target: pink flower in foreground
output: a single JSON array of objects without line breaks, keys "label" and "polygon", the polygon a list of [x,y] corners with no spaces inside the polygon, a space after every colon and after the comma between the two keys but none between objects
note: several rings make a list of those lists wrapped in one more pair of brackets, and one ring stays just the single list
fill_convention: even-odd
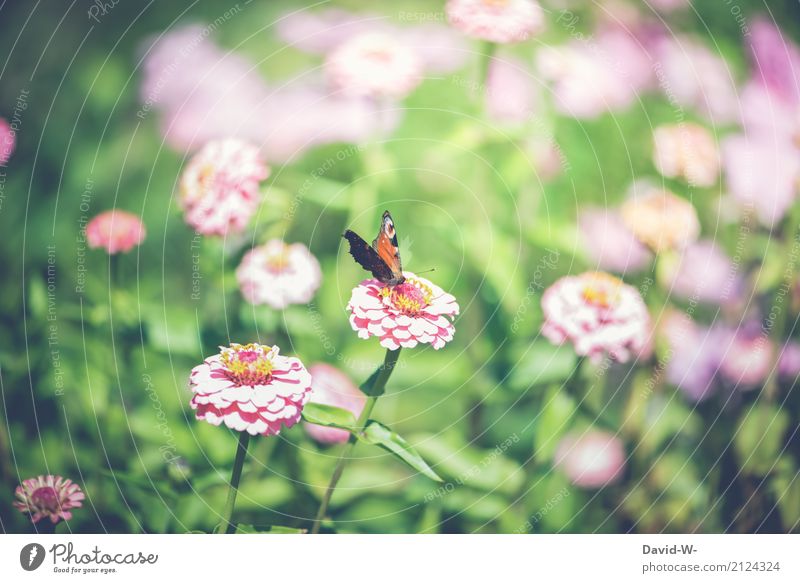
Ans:
[{"label": "pink flower in foreground", "polygon": [[83,506],[81,501],[86,497],[79,486],[71,481],[60,476],[47,475],[24,480],[15,490],[15,500],[12,505],[23,513],[30,513],[32,522],[36,523],[43,518],[48,517],[54,525],[60,520],[68,520],[72,518],[71,509]]},{"label": "pink flower in foreground", "polygon": [[236,139],[225,139],[207,143],[190,161],[183,172],[180,182],[180,204],[184,211],[186,222],[200,234],[225,236],[228,232],[241,232],[256,211],[260,201],[259,183],[270,174],[255,145]]},{"label": "pink flower in foreground", "polygon": [[255,343],[245,345],[233,344],[228,347],[220,347],[221,353],[205,359],[204,363],[193,368],[190,377],[190,387],[193,393],[190,405],[196,412],[196,418],[218,426],[224,422],[227,427],[239,431],[246,431],[252,435],[277,435],[283,427],[290,427],[300,420],[302,408],[309,399],[311,391],[311,376],[298,358],[281,356],[277,346],[269,347]]},{"label": "pink flower in foreground", "polygon": [[0,165],[5,165],[10,158],[14,150],[16,141],[15,133],[9,124],[4,118],[0,118]]},{"label": "pink flower in foreground", "polygon": [[[351,411],[356,418],[360,415],[366,402],[366,397],[350,379],[349,377],[334,367],[323,363],[317,363],[308,368],[312,378],[312,389],[311,402],[326,405],[336,406]],[[312,438],[322,443],[343,443],[349,439],[350,433],[345,430],[308,423],[305,423],[305,428]]]},{"label": "pink flower in foreground", "polygon": [[577,486],[585,488],[598,488],[616,481],[620,478],[623,472],[626,460],[626,455],[624,446],[620,439],[608,432],[597,430],[590,430],[583,434],[571,433],[565,436],[559,443],[555,456],[555,465],[563,470],[571,482]]},{"label": "pink flower in foreground", "polygon": [[288,245],[280,240],[274,239],[263,245],[252,249],[246,253],[235,273],[244,298],[249,302],[256,305],[264,304],[276,309],[283,309],[292,304],[305,304],[311,300],[321,281],[321,270],[318,262],[305,245],[298,243]]},{"label": "pink flower in foreground", "polygon": [[419,344],[431,344],[434,349],[439,349],[452,339],[455,331],[452,320],[459,312],[459,307],[454,297],[426,279],[405,271],[406,282],[395,286],[388,286],[375,279],[363,280],[353,291],[347,308],[350,313],[350,323],[360,338],[366,339],[372,336],[378,336],[382,347],[392,350],[402,347],[411,349]]},{"label": "pink flower in foreground", "polygon": [[714,185],[719,177],[720,165],[719,153],[715,139],[707,129],[697,124],[687,122],[680,124],[661,125],[654,130],[654,163],[659,172],[664,176],[671,178],[683,178],[691,185],[699,187],[708,187]]},{"label": "pink flower in foreground", "polygon": [[631,231],[626,227],[618,212],[602,209],[589,208],[582,211],[579,217],[579,225],[583,246],[589,259],[597,269],[613,271],[619,273],[634,272],[642,269],[648,265],[652,259],[652,255],[644,245],[638,241]]},{"label": "pink flower in foreground", "polygon": [[325,65],[325,71],[330,84],[345,95],[380,98],[385,97],[402,98],[412,91],[420,82],[422,75],[422,63],[415,51],[405,46],[389,35],[375,32],[358,35],[339,46],[328,58]]},{"label": "pink flower in foreground", "polygon": [[599,362],[606,353],[616,361],[625,362],[634,354],[643,351],[648,342],[650,319],[645,305],[637,290],[611,275],[601,272],[589,272],[576,276],[564,276],[544,292],[542,306],[545,320],[542,326],[542,334],[554,344],[561,344],[568,341],[573,343],[576,354],[589,357],[593,362]]},{"label": "pink flower in foreground", "polygon": [[445,8],[448,21],[456,28],[468,36],[496,43],[513,43],[525,41],[542,31],[545,24],[543,11],[539,4],[532,0],[448,0]]},{"label": "pink flower in foreground", "polygon": [[146,235],[146,229],[137,215],[121,210],[103,211],[88,222],[86,229],[86,238],[90,248],[103,248],[110,254],[115,254],[121,252],[127,252],[143,242]]}]

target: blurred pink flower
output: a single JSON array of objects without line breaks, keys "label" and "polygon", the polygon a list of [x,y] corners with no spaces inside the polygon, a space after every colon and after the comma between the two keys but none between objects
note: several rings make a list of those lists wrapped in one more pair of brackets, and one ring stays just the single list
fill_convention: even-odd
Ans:
[{"label": "blurred pink flower", "polygon": [[[345,97],[326,88],[320,76],[306,71],[271,89],[260,75],[258,65],[233,51],[223,50],[210,39],[207,26],[191,25],[169,31],[146,46],[142,68],[141,97],[142,105],[137,115],[143,119],[152,113],[159,114],[161,131],[168,145],[178,150],[193,151],[211,141],[234,137],[260,145],[262,155],[267,161],[285,162],[320,144],[343,142],[359,143],[374,137],[377,126],[386,133],[398,124],[399,111],[378,112],[375,104],[366,99]],[[441,48],[442,42],[434,39],[433,50]]]},{"label": "blurred pink flower", "polygon": [[644,181],[636,181],[631,188],[631,194],[621,207],[620,211],[623,222],[634,235],[656,253],[683,248],[697,239],[700,233],[700,224],[696,211],[691,203],[668,190],[656,187]]},{"label": "blurred pink flower", "polygon": [[187,164],[180,179],[180,204],[184,211],[185,221],[197,232],[204,235],[225,235],[242,231],[258,208],[261,198],[258,184],[269,175],[269,170],[255,146],[243,141],[231,138],[207,143]]},{"label": "blurred pink flower", "polygon": [[15,133],[8,122],[4,118],[0,118],[0,166],[5,165],[10,158],[15,148],[16,140]]},{"label": "blurred pink flower", "polygon": [[380,339],[380,345],[390,350],[415,347],[419,344],[431,344],[437,351],[452,339],[455,331],[452,320],[459,312],[459,307],[454,297],[426,279],[405,271],[406,282],[393,286],[386,285],[375,279],[363,280],[353,291],[347,308],[350,313],[350,323],[360,338],[365,339],[377,335]]},{"label": "blurred pink flower", "polygon": [[232,344],[228,347],[220,347],[220,353],[205,359],[204,363],[193,368],[189,382],[193,395],[190,404],[198,420],[204,420],[216,426],[224,422],[226,426],[237,431],[246,431],[252,435],[277,435],[283,427],[291,427],[300,420],[303,407],[309,399],[311,392],[311,377],[298,358],[281,356],[277,346],[270,347],[253,343],[248,345]]},{"label": "blurred pink flower", "polygon": [[659,325],[659,336],[665,340],[669,351],[666,373],[667,381],[678,388],[690,400],[694,402],[700,401],[710,396],[717,387],[714,381],[722,358],[723,344],[729,336],[720,326],[709,328],[699,326],[685,313],[672,310],[664,314]]},{"label": "blurred pink flower", "polygon": [[138,216],[123,210],[116,209],[100,213],[90,220],[86,227],[86,238],[90,248],[104,248],[110,255],[122,252],[127,252],[142,243],[146,235],[146,229]]},{"label": "blurred pink flower", "polygon": [[639,242],[629,229],[625,225],[618,212],[600,208],[587,208],[580,212],[578,224],[584,249],[590,261],[597,269],[612,271],[619,273],[635,272],[644,268],[649,264],[653,256],[643,244]]},{"label": "blurred pink flower", "polygon": [[304,304],[309,302],[320,285],[322,276],[319,263],[304,244],[296,243],[289,245],[278,239],[273,239],[264,245],[256,247],[246,253],[236,271],[237,280],[242,294],[247,301],[256,305],[266,305],[274,309],[283,309],[292,304]]},{"label": "blurred pink flower", "polygon": [[537,177],[541,180],[546,182],[551,180],[562,174],[569,165],[563,151],[551,136],[543,135],[534,135],[525,139],[522,146],[536,172]]},{"label": "blurred pink flower", "polygon": [[541,32],[545,25],[544,13],[540,5],[533,0],[448,0],[445,7],[447,18],[450,24],[467,36],[496,43],[515,43],[525,41]]},{"label": "blurred pink flower", "polygon": [[486,107],[488,115],[499,122],[514,123],[522,123],[530,121],[536,109],[538,95],[535,78],[523,62],[517,59],[492,58],[488,72],[486,94]]},{"label": "blurred pink flower", "polygon": [[650,319],[645,305],[638,291],[615,277],[603,272],[588,272],[577,276],[565,276],[558,280],[543,293],[542,304],[545,319],[541,331],[546,338],[556,345],[569,341],[573,344],[575,352],[581,356],[588,356],[592,362],[600,362],[605,354],[616,361],[625,362],[634,354],[643,350],[650,334]]},{"label": "blurred pink flower", "polygon": [[797,149],[785,142],[776,143],[775,138],[741,135],[726,137],[722,143],[722,154],[726,183],[731,195],[741,206],[754,208],[760,222],[770,228],[780,221],[796,198],[800,181],[800,156]]},{"label": "blurred pink flower", "polygon": [[617,111],[628,107],[638,98],[639,94],[651,86],[653,75],[649,57],[637,39],[629,32],[618,27],[610,27],[597,33],[591,40],[580,39],[558,46],[548,46],[540,48],[537,53],[537,67],[541,75],[552,83],[556,108],[563,114],[578,118],[594,118],[607,111]]},{"label": "blurred pink flower", "polygon": [[463,66],[469,54],[468,45],[463,36],[449,27],[433,22],[417,22],[412,26],[395,26],[384,16],[374,14],[350,12],[336,8],[315,11],[305,10],[291,12],[280,18],[277,24],[277,35],[296,49],[315,54],[328,54],[349,39],[364,33],[382,33],[390,35],[400,44],[413,50],[427,72],[438,73],[449,73]]},{"label": "blurred pink flower", "polygon": [[702,126],[689,122],[677,124],[661,125],[654,130],[654,164],[662,175],[671,178],[684,178],[691,186],[706,187],[714,185],[718,180],[720,169],[720,159],[716,141],[710,132]]},{"label": "blurred pink flower", "polygon": [[784,345],[779,356],[778,367],[779,374],[781,378],[794,382],[800,374],[800,343],[791,341]]},{"label": "blurred pink flower", "polygon": [[669,101],[679,106],[691,108],[710,119],[715,126],[738,121],[740,116],[739,96],[734,76],[726,61],[699,42],[689,37],[664,35],[657,44],[655,52],[657,59],[655,67],[659,85]]},{"label": "blurred pink flower", "polygon": [[[308,368],[312,378],[312,389],[311,402],[338,407],[348,410],[356,417],[360,415],[366,402],[366,397],[350,379],[349,377],[334,367],[323,363],[317,363]],[[308,423],[304,423],[305,428],[312,438],[322,443],[344,443],[349,439],[350,433],[345,430]]]},{"label": "blurred pink flower", "polygon": [[382,33],[371,32],[356,36],[344,42],[328,56],[325,66],[326,75],[332,87],[346,95],[357,97],[384,98],[403,98],[408,94],[420,83],[422,76],[422,64],[415,52],[399,43],[392,36]]},{"label": "blurred pink flower", "polygon": [[798,75],[800,71],[800,50],[795,43],[772,22],[763,17],[755,18],[750,27],[751,34],[747,37],[751,54],[752,74],[754,81],[761,84],[777,97],[785,102],[796,106],[800,104],[800,87],[798,83]]},{"label": "blurred pink flower", "polygon": [[616,482],[621,478],[626,462],[626,455],[623,443],[619,438],[609,432],[591,429],[583,433],[573,432],[563,437],[558,446],[555,456],[555,465],[562,469],[572,483],[577,486],[584,488],[598,488]]},{"label": "blurred pink flower", "polygon": [[35,478],[26,479],[15,490],[15,500],[12,505],[22,512],[30,514],[32,522],[35,523],[47,516],[54,525],[61,520],[70,520],[72,516],[71,509],[81,507],[85,496],[80,487],[69,479],[56,475],[41,475]]},{"label": "blurred pink flower", "polygon": [[699,241],[688,246],[680,255],[676,254],[668,258],[664,267],[669,278],[670,292],[678,296],[690,300],[715,304],[722,304],[732,299],[738,289],[739,280],[733,262],[713,241]]},{"label": "blurred pink flower", "polygon": [[766,380],[774,361],[775,349],[772,343],[766,336],[762,334],[760,326],[749,323],[740,326],[734,330],[728,330],[728,339],[724,346],[724,350],[719,370],[720,376],[742,390],[754,389]]}]

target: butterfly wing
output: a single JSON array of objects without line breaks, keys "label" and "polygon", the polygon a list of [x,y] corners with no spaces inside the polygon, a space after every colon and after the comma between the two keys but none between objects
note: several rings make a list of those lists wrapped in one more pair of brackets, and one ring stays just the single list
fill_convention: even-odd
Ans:
[{"label": "butterfly wing", "polygon": [[381,227],[378,235],[373,242],[372,247],[391,272],[391,277],[390,281],[384,282],[392,285],[396,285],[405,281],[403,274],[396,231],[393,220],[389,211],[384,211],[382,218]]},{"label": "butterfly wing", "polygon": [[360,266],[371,273],[375,278],[384,283],[389,284],[393,281],[393,274],[391,269],[387,263],[382,259],[378,252],[356,233],[350,230],[346,230],[343,236],[349,243],[349,252]]}]

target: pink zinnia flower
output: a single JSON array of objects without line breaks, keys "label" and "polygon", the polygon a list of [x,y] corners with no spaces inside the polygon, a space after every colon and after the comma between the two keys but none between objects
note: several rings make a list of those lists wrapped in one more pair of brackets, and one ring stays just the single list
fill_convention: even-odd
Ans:
[{"label": "pink zinnia flower", "polygon": [[716,141],[707,129],[697,124],[687,122],[680,124],[661,125],[654,130],[654,164],[662,175],[671,178],[683,178],[691,185],[699,187],[708,187],[714,185],[719,177],[720,159]]},{"label": "pink zinnia flower", "polygon": [[419,344],[431,344],[434,349],[439,349],[452,339],[455,331],[452,320],[459,312],[459,307],[454,297],[426,279],[404,271],[405,282],[395,286],[386,285],[375,279],[364,280],[353,290],[347,308],[350,313],[350,323],[360,338],[366,339],[372,336],[378,336],[382,347],[392,350],[402,347],[411,349]]},{"label": "pink zinnia flower", "polygon": [[448,21],[467,36],[496,43],[514,43],[524,41],[542,31],[545,24],[543,11],[539,4],[532,0],[448,0],[445,8]]},{"label": "pink zinnia flower", "polygon": [[[349,377],[334,367],[323,363],[317,363],[308,368],[312,378],[312,389],[311,402],[338,407],[348,410],[356,417],[360,415],[366,402],[366,397],[350,379]],[[308,423],[305,423],[305,428],[312,438],[322,443],[343,443],[349,439],[350,433],[345,430]]]},{"label": "pink zinnia flower", "polygon": [[626,460],[626,455],[623,443],[613,434],[598,430],[590,430],[583,434],[571,433],[565,436],[559,443],[555,456],[555,465],[563,470],[571,482],[577,486],[585,488],[598,488],[616,481],[620,478],[623,472]]},{"label": "pink zinnia flower", "polygon": [[712,241],[701,241],[690,245],[679,255],[675,255],[662,264],[664,272],[670,283],[670,291],[681,297],[696,301],[720,304],[732,299],[739,286],[739,281],[733,261]]},{"label": "pink zinnia flower", "polygon": [[624,223],[637,238],[657,253],[683,248],[697,239],[700,233],[700,224],[696,211],[691,203],[668,190],[655,187],[641,182],[633,184],[631,197],[621,206],[621,215]]},{"label": "pink zinnia flower", "polygon": [[603,272],[589,272],[576,276],[564,276],[545,291],[541,302],[545,320],[542,326],[542,334],[554,344],[561,344],[568,341],[573,343],[576,354],[589,357],[593,362],[599,362],[606,353],[614,360],[625,362],[635,353],[643,351],[648,341],[650,320],[646,307],[638,291],[615,277]]},{"label": "pink zinnia flower", "polygon": [[225,139],[208,143],[192,158],[182,174],[180,182],[180,203],[184,211],[186,222],[200,234],[223,236],[230,232],[241,232],[256,211],[260,201],[259,183],[270,174],[255,145],[236,139]]},{"label": "pink zinnia flower", "polygon": [[5,165],[10,158],[14,150],[16,141],[15,133],[5,118],[0,118],[0,165]]},{"label": "pink zinnia flower", "polygon": [[757,387],[765,381],[774,363],[775,348],[773,344],[766,336],[761,333],[761,327],[754,322],[740,326],[737,330],[729,330],[729,336],[724,346],[724,351],[719,369],[720,376],[742,390],[749,390]]},{"label": "pink zinnia flower", "polygon": [[579,217],[579,225],[583,246],[589,259],[596,269],[613,271],[619,273],[634,272],[642,269],[648,265],[652,259],[652,255],[644,245],[638,241],[631,231],[626,227],[618,212],[604,209],[590,208],[582,211]]},{"label": "pink zinnia flower", "polygon": [[635,37],[628,31],[616,27],[600,31],[591,43],[577,39],[563,45],[542,47],[536,54],[537,68],[542,77],[551,82],[556,108],[563,114],[582,119],[594,118],[608,111],[617,111],[632,105],[644,89],[648,88],[652,81],[652,67],[648,56]]},{"label": "pink zinnia flower", "polygon": [[103,248],[110,254],[115,254],[121,252],[127,252],[143,242],[146,235],[146,229],[137,215],[119,209],[115,210],[102,212],[90,220],[86,227],[86,238],[90,248]]},{"label": "pink zinnia flower", "polygon": [[36,523],[43,518],[48,517],[54,525],[60,520],[69,520],[72,516],[70,509],[80,507],[85,496],[80,487],[69,479],[58,476],[49,475],[43,476],[41,475],[35,478],[26,479],[15,490],[16,499],[13,503],[14,507],[24,513],[30,513],[32,522]]},{"label": "pink zinnia flower", "polygon": [[325,71],[331,86],[348,96],[363,96],[377,98],[387,97],[402,98],[412,91],[420,82],[422,77],[422,63],[415,52],[389,35],[375,32],[358,35],[339,46],[328,58],[325,65]]},{"label": "pink zinnia flower", "polygon": [[264,304],[276,309],[283,309],[292,304],[305,304],[311,300],[321,281],[321,270],[318,262],[305,245],[298,243],[288,245],[280,240],[274,239],[261,246],[254,248],[247,252],[236,271],[236,275],[242,294],[247,301],[256,305]]},{"label": "pink zinnia flower", "polygon": [[190,405],[196,412],[196,418],[219,426],[223,421],[227,427],[239,431],[246,431],[252,435],[277,435],[283,427],[290,427],[299,421],[303,407],[309,399],[311,391],[311,376],[298,358],[281,356],[277,346],[269,347],[254,343],[243,345],[233,343],[228,347],[220,347],[221,353],[205,359],[204,363],[193,368],[190,377],[190,387],[193,393]]}]

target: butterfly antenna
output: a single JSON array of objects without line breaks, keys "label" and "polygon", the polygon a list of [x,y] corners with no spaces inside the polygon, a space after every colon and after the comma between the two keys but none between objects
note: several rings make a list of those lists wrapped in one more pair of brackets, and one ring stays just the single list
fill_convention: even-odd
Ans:
[{"label": "butterfly antenna", "polygon": [[435,267],[423,271],[417,272],[418,275],[432,272],[436,271],[436,269]]}]

